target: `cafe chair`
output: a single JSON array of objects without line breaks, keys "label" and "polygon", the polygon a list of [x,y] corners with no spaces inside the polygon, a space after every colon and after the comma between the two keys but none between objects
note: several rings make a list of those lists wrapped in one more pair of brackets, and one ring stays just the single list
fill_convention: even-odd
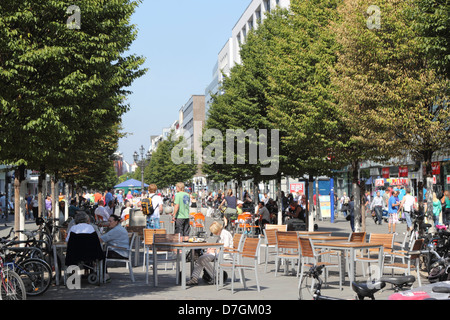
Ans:
[{"label": "cafe chair", "polygon": [[424,239],[415,239],[411,247],[411,250],[405,253],[403,258],[405,262],[401,263],[395,262],[394,258],[392,258],[391,262],[383,264],[383,269],[392,269],[392,277],[394,274],[394,270],[399,270],[403,271],[405,275],[411,275],[411,268],[414,267],[417,274],[416,279],[418,279],[418,284],[420,288],[421,284],[421,277],[419,273],[419,267],[420,263],[419,259],[421,254],[411,254],[411,252],[418,251],[422,249],[424,241]]},{"label": "cafe chair", "polygon": [[275,276],[277,276],[277,272],[279,268],[279,261],[285,261],[285,275],[288,271],[288,261],[292,261],[294,266],[296,261],[298,262],[297,269],[297,276],[299,275],[300,267],[301,253],[300,249],[299,238],[296,231],[287,231],[283,232],[278,230],[275,234],[276,240],[275,265]]},{"label": "cafe chair", "polygon": [[[371,233],[369,239],[369,243],[378,243],[383,245],[383,258],[382,256],[383,262],[386,257],[389,257],[392,253],[393,246],[394,242],[394,234],[375,233]],[[364,264],[367,263],[370,271],[370,263],[379,263],[379,254],[380,250],[377,248],[372,248],[370,249],[366,249],[366,254],[361,254],[363,255],[356,256],[355,261],[357,262],[361,262],[363,275],[365,278],[365,269]]]},{"label": "cafe chair", "polygon": [[[273,256],[276,255],[276,248],[277,242],[276,235],[277,229],[270,229],[264,228],[266,229],[263,229],[264,238],[262,238],[262,241],[259,248],[263,248],[265,253],[264,257],[265,263],[265,272],[267,272],[267,268],[269,257],[269,256]],[[259,265],[262,262],[258,261]],[[269,249],[275,249],[270,251],[269,250]],[[261,258],[259,255],[259,261]]]},{"label": "cafe chair", "polygon": [[329,261],[323,261],[322,257],[326,257],[329,252],[318,252],[314,247],[313,241],[309,238],[300,236],[299,239],[301,251],[301,266],[299,284],[299,288],[302,281],[303,276],[306,270],[315,265],[325,265],[325,283],[327,283],[328,273],[328,268],[337,268],[339,271],[339,289],[342,290],[342,272],[341,259],[340,255],[337,255],[338,262],[334,263]]},{"label": "cafe chair", "polygon": [[[164,229],[155,229],[143,228],[143,240],[144,252],[143,271],[147,270],[146,269],[146,262],[151,254],[152,256],[153,254],[153,242],[154,234],[166,234],[166,230]],[[169,251],[165,250],[158,250],[157,254],[165,255],[165,257],[167,260]],[[165,265],[165,270],[167,270],[167,262]]]},{"label": "cafe chair", "polygon": [[102,266],[102,262],[105,258],[99,238],[96,232],[88,234],[78,234],[71,232],[67,245],[67,249],[65,261],[66,267],[73,265],[76,265],[90,271],[88,278],[89,283],[95,284],[93,283],[101,284]]},{"label": "cafe chair", "polygon": [[[179,243],[181,240],[180,233],[175,234],[159,233],[155,233],[153,236],[153,244],[164,243]],[[177,262],[178,253],[172,252],[169,247],[161,247],[157,250],[165,251],[169,252],[166,259],[160,260],[157,256],[156,259],[157,263]],[[158,283],[157,274],[157,266],[153,270],[154,275],[156,275],[154,284],[156,287]],[[147,266],[146,271],[146,283],[148,283],[148,266],[150,262],[150,257],[146,262]],[[153,265],[155,257],[155,253],[152,249],[152,257],[151,262]],[[176,280],[177,285],[178,283],[179,277],[177,275]],[[177,271],[179,269],[177,266]],[[180,262],[183,263],[185,262]]]},{"label": "cafe chair", "polygon": [[[130,238],[129,249],[121,247],[115,246],[107,246],[106,252],[105,265],[105,272],[106,270],[106,266],[108,262],[117,262],[126,263],[128,269],[130,274],[131,281],[135,283],[135,280],[133,272],[132,259],[132,254],[135,238],[136,240],[136,233],[132,232],[130,237],[130,232],[129,234]],[[108,258],[108,254],[109,252],[112,248],[121,249],[119,250],[127,251],[127,257],[121,258]]]},{"label": "cafe chair", "polygon": [[[258,259],[260,239],[258,238],[245,237],[242,249],[239,252],[235,253],[237,255],[236,259],[233,259],[232,273],[231,286],[231,292],[234,293],[234,283],[235,271],[239,272],[243,283],[244,289],[247,289],[246,281],[244,273],[245,270],[253,270],[255,275],[256,284],[258,292],[260,292],[260,287],[258,277]],[[249,260],[254,263],[244,263]],[[239,263],[236,262],[239,261]]]},{"label": "cafe chair", "polygon": [[[239,264],[239,256],[237,253],[241,251],[246,236],[245,234],[235,233],[233,236],[233,248],[224,247],[224,251],[223,254],[229,253],[233,259],[231,260],[224,259],[222,254],[222,260],[217,261],[216,275],[215,277],[216,281],[216,285],[217,291],[219,288],[219,283],[218,279],[220,279],[219,276],[223,271],[228,270],[231,272],[233,271],[233,260],[236,259],[238,260],[236,262]],[[243,282],[240,277],[240,282]]]}]

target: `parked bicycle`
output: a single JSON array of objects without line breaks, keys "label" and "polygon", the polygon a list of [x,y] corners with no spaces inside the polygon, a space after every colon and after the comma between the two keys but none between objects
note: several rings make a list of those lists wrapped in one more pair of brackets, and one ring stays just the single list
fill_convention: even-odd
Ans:
[{"label": "parked bicycle", "polygon": [[[410,288],[416,279],[411,275],[409,276],[403,276],[383,277],[378,280],[367,281],[363,282],[352,282],[352,288],[356,295],[356,300],[363,300],[367,298],[375,301],[375,294],[386,286],[387,283],[394,285],[394,292],[402,291]],[[305,273],[299,286],[299,300],[348,300],[346,299],[322,295],[321,288],[322,290],[323,281],[320,276],[321,276],[324,265],[314,265]]]},{"label": "parked bicycle", "polygon": [[20,276],[14,271],[10,269],[4,265],[4,253],[0,251],[0,300],[26,300],[26,292],[24,284]]},{"label": "parked bicycle", "polygon": [[42,252],[39,248],[33,247],[17,247],[17,236],[10,240],[3,238],[1,240],[1,246],[0,251],[3,255],[3,264],[9,269],[16,272],[22,280],[25,287],[26,294],[31,296],[40,295],[47,291],[52,282],[52,270],[49,264],[42,259],[38,258],[36,252]]}]

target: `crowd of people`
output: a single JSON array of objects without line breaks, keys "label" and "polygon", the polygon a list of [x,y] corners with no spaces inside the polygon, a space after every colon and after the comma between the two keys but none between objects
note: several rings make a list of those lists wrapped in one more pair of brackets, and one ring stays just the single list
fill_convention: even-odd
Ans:
[{"label": "crowd of people", "polygon": [[[376,224],[382,225],[383,221],[387,221],[388,227],[388,233],[396,233],[396,225],[402,222],[406,222],[408,231],[412,230],[414,213],[419,210],[419,203],[417,197],[413,197],[411,188],[407,186],[401,186],[397,187],[389,187],[385,189],[378,189],[372,194],[366,192],[362,197],[362,204],[365,208],[365,212],[372,216]],[[424,189],[423,192],[423,212],[428,212],[427,207],[429,205],[433,208],[433,213],[432,217],[425,216],[426,221],[431,222],[436,226],[441,226],[447,228],[450,226],[450,192],[446,191],[437,193],[432,191],[432,203],[428,204],[426,195],[428,191]],[[354,202],[355,200],[352,194],[349,198],[344,191],[342,197],[336,201],[338,206],[337,212],[341,212],[350,222],[350,226],[353,232],[355,227],[354,218]]]}]

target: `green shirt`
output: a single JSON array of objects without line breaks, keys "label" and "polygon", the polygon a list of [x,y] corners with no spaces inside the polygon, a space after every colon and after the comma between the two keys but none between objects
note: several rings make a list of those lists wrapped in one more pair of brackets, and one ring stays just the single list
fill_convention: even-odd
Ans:
[{"label": "green shirt", "polygon": [[178,210],[176,214],[175,218],[180,219],[188,219],[189,217],[189,207],[190,199],[189,195],[185,192],[177,192],[175,196],[174,202],[175,206],[177,203],[179,206]]}]

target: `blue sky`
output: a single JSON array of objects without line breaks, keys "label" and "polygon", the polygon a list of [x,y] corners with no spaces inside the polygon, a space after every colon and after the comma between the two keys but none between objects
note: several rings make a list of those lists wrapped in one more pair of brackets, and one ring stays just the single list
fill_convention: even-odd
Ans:
[{"label": "blue sky", "polygon": [[232,29],[252,0],[176,0],[168,1],[144,0],[142,4],[138,7],[132,19],[132,23],[136,25],[139,31],[137,39],[130,48],[129,52],[146,57],[145,67],[149,69],[146,75],[135,81],[130,89],[133,93],[127,98],[131,110],[123,116],[123,131],[131,135],[119,141],[119,149],[124,155],[126,161],[132,164],[134,151],[138,151],[142,144],[147,149],[150,145],[150,136],[161,134],[162,128],[170,126],[178,117],[179,110],[193,94],[204,94],[206,88],[212,79],[212,72],[217,59],[217,55],[231,35]]}]

